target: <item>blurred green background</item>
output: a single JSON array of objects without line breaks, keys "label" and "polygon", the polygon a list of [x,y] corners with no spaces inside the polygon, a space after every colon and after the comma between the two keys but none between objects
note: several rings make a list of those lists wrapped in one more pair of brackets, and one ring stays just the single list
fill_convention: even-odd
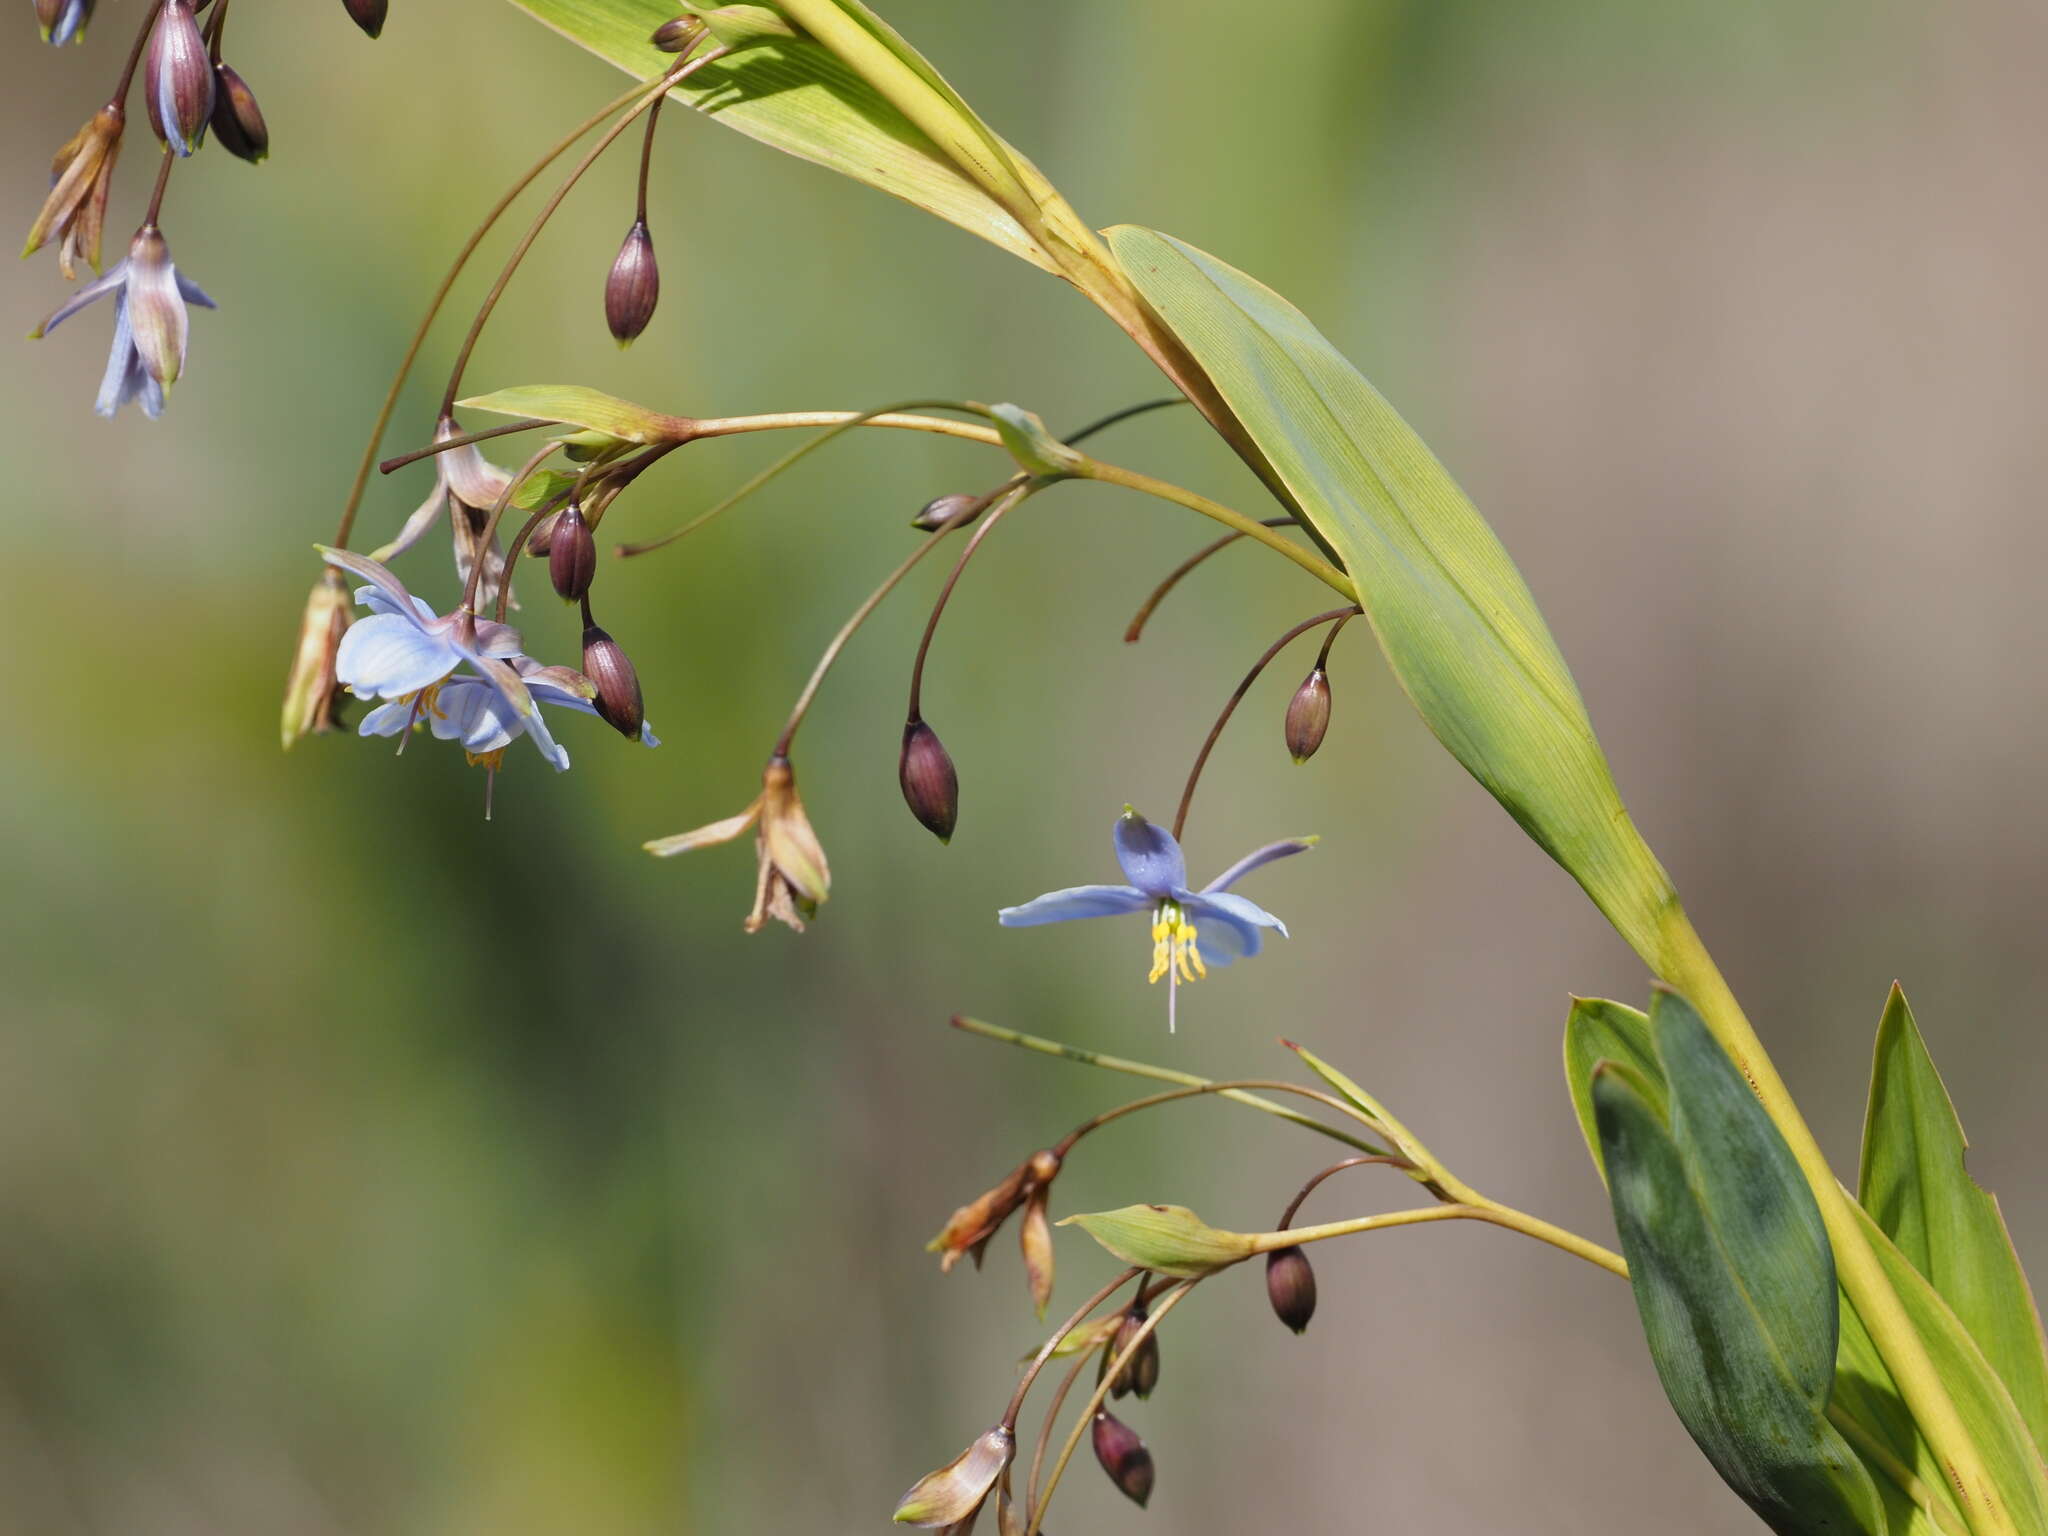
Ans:
[{"label": "blurred green background", "polygon": [[[327,738],[278,754],[274,711],[295,622],[377,398],[431,282],[497,188],[619,79],[503,4],[402,0],[374,46],[333,6],[241,3],[229,49],[268,113],[275,153],[256,170],[211,151],[175,177],[164,223],[179,261],[217,296],[165,420],[93,418],[106,315],[13,350],[0,379],[11,483],[0,832],[0,1528],[31,1533],[879,1532],[900,1489],[990,1422],[1035,1334],[1007,1231],[984,1273],[941,1276],[921,1245],[950,1209],[1127,1085],[950,1032],[953,1010],[1219,1076],[1282,1071],[1281,1032],[1349,1065],[1479,1188],[1605,1238],[1612,1231],[1556,1066],[1567,991],[1640,996],[1646,978],[1580,897],[1426,738],[1355,626],[1337,650],[1332,738],[1309,768],[1288,765],[1278,719],[1309,652],[1281,661],[1216,756],[1189,831],[1198,872],[1269,836],[1319,830],[1323,847],[1248,888],[1293,923],[1293,941],[1188,993],[1171,1039],[1136,924],[999,933],[994,907],[1109,873],[1108,822],[1127,799],[1165,817],[1207,720],[1265,640],[1323,599],[1289,568],[1238,549],[1197,576],[1130,649],[1120,628],[1154,577],[1210,535],[1181,514],[1092,487],[1042,497],[991,542],[942,628],[925,700],[965,783],[960,834],[942,849],[900,810],[893,775],[907,665],[937,562],[858,639],[804,732],[796,762],[838,882],[812,933],[741,935],[752,863],[742,847],[656,864],[637,843],[736,810],[817,647],[906,546],[912,509],[1001,473],[986,454],[891,433],[833,446],[726,523],[663,556],[601,570],[601,616],[639,661],[659,753],[569,721],[570,775],[513,752],[491,825],[458,752]],[[1492,517],[1553,620],[1636,813],[1835,1156],[1852,1168],[1871,1036],[1888,981],[1903,978],[2031,1267],[2048,1273],[2048,1186],[2039,1175],[2042,838],[2043,264],[2041,16],[2019,7],[1439,0],[1047,0],[1031,6],[892,0],[883,9],[1095,219],[1162,226],[1253,271],[1305,307],[1402,407]],[[1665,1411],[1622,1287],[1499,1231],[1428,1228],[1325,1251],[1322,1312],[1302,1342],[1278,1328],[1249,1269],[1176,1314],[1159,1395],[1132,1412],[1161,1469],[1149,1516],[1078,1466],[1055,1529],[1739,1532],[1754,1528]],[[666,294],[652,330],[623,357],[602,330],[600,283],[630,213],[631,154],[603,165],[540,244],[477,357],[472,387],[567,379],[694,413],[860,406],[929,393],[1022,401],[1062,426],[1158,391],[1136,351],[1060,285],[914,211],[675,111],[663,123],[653,214]],[[1265,1227],[1325,1149],[1256,1116],[1196,1103],[1106,1130],[1064,1173],[1054,1213],[1174,1199],[1229,1227]],[[140,0],[104,0],[86,49],[41,50],[18,15],[0,116],[14,149],[4,223],[27,226],[48,153],[102,97]],[[670,460],[617,509],[606,535],[657,533],[734,486],[779,445],[713,442]],[[1102,439],[1103,453],[1258,506],[1250,480],[1188,417],[1166,414]],[[20,336],[62,293],[46,257],[9,273],[5,323]],[[429,483],[422,466],[372,486],[361,541],[385,538]],[[423,442],[454,334],[437,335],[390,451]],[[528,580],[529,648],[573,661],[572,617]],[[109,235],[132,228],[152,159],[138,106]],[[1065,1232],[1059,1298],[1076,1301],[1110,1263]],[[1404,1197],[1361,1176],[1315,1197],[1329,1218]],[[439,605],[455,590],[438,538],[403,569]]]}]

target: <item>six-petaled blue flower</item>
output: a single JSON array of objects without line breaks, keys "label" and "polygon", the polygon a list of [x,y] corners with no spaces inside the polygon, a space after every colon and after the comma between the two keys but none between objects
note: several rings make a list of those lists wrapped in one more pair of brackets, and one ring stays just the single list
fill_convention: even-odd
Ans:
[{"label": "six-petaled blue flower", "polygon": [[[458,666],[466,664],[496,697],[487,708],[481,693],[462,701],[462,718],[455,733],[465,741],[473,728],[481,741],[504,729],[505,739],[478,755],[499,751],[516,734],[530,735],[543,757],[560,770],[568,767],[567,753],[553,740],[528,683],[511,663],[522,651],[517,630],[461,612],[438,618],[425,602],[412,596],[384,566],[348,551],[322,548],[325,561],[368,582],[355,596],[372,614],[348,627],[335,654],[335,679],[359,697],[398,700],[416,714],[435,714],[437,736],[444,734],[435,706],[438,691]],[[403,725],[381,720],[375,734],[393,734]],[[453,709],[443,713],[453,722]]]},{"label": "six-petaled blue flower", "polygon": [[[1255,868],[1313,847],[1314,838],[1290,839],[1268,844],[1242,858],[1198,891],[1188,887],[1184,855],[1176,839],[1128,806],[1112,828],[1116,857],[1129,884],[1081,886],[1050,892],[1020,906],[1001,909],[998,920],[1005,926],[1019,927],[1151,911],[1154,949],[1149,981],[1169,978],[1170,988],[1206,975],[1207,964],[1225,965],[1237,958],[1258,955],[1266,928],[1288,935],[1282,920],[1227,887]],[[1169,1018],[1172,1024],[1175,1003],[1170,995]]]}]

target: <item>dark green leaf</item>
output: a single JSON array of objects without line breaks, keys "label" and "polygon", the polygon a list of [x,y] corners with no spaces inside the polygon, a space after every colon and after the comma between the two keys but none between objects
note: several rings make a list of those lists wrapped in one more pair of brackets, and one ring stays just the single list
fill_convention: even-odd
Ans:
[{"label": "dark green leaf", "polygon": [[1663,1387],[1683,1423],[1725,1481],[1781,1536],[1884,1536],[1884,1508],[1865,1465],[1825,1417],[1836,1353],[1837,1293],[1832,1258],[1817,1206],[1789,1150],[1745,1082],[1687,1002],[1664,992],[1654,1001],[1649,1026],[1670,1094],[1668,1117],[1658,1111],[1649,1082],[1632,1068],[1609,1061],[1594,1075],[1592,1093],[1616,1219],[1645,1332]]}]

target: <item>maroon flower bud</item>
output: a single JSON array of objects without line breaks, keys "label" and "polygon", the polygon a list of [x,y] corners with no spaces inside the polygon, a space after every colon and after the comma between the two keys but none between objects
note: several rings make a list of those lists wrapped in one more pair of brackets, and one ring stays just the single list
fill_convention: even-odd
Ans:
[{"label": "maroon flower bud", "polygon": [[190,0],[165,0],[153,27],[144,64],[145,93],[150,121],[160,139],[178,156],[189,156],[198,148],[214,109],[215,73]]},{"label": "maroon flower bud", "polygon": [[[910,522],[913,527],[926,531],[933,531],[967,514],[975,513],[985,501],[985,497],[963,493],[953,493],[935,498],[926,504]],[[971,515],[964,518],[963,522],[972,520]]]},{"label": "maroon flower bud", "polygon": [[650,39],[652,46],[666,53],[680,55],[690,53],[707,34],[707,27],[697,16],[683,15],[666,22],[656,29]]},{"label": "maroon flower bud", "polygon": [[1273,1251],[1268,1257],[1266,1278],[1269,1300],[1277,1317],[1297,1335],[1306,1329],[1316,1310],[1317,1292],[1313,1269],[1302,1248],[1295,1245]]},{"label": "maroon flower bud", "polygon": [[541,558],[551,557],[554,531],[563,513],[557,511],[544,516],[535,526],[528,536],[525,547],[530,555]]},{"label": "maroon flower bud", "polygon": [[[1157,1331],[1145,1335],[1128,1364],[1112,1384],[1112,1396],[1119,1398],[1133,1392],[1141,1399],[1149,1398],[1157,1383],[1161,1364]],[[1147,1311],[1141,1306],[1134,1306],[1124,1314],[1108,1347],[1112,1361],[1126,1349],[1147,1320]]]},{"label": "maroon flower bud", "polygon": [[1296,764],[1304,763],[1316,752],[1322,743],[1329,724],[1331,712],[1331,694],[1326,672],[1318,665],[1305,679],[1291,698],[1285,713],[1284,731],[1287,748]]},{"label": "maroon flower bud", "polygon": [[608,328],[621,347],[626,347],[643,332],[652,319],[659,296],[659,272],[651,236],[644,220],[636,220],[625,238],[616,257],[605,286],[605,309]]},{"label": "maroon flower bud", "polygon": [[268,156],[269,146],[267,125],[256,99],[246,83],[231,66],[221,62],[215,66],[215,91],[211,123],[217,141],[232,154],[251,163],[259,163]]},{"label": "maroon flower bud", "polygon": [[388,15],[388,0],[342,0],[352,20],[373,40],[380,35]]},{"label": "maroon flower bud", "polygon": [[557,517],[551,530],[548,555],[551,580],[558,595],[566,601],[579,601],[586,595],[593,581],[597,555],[594,537],[579,505],[572,500]]},{"label": "maroon flower bud", "polygon": [[956,767],[934,730],[919,717],[906,723],[899,762],[899,782],[905,801],[915,818],[944,843],[950,842],[958,817],[958,781]]},{"label": "maroon flower bud", "polygon": [[643,698],[635,669],[625,651],[605,630],[587,620],[583,636],[583,671],[597,690],[592,703],[598,715],[630,740],[640,736],[644,718]]},{"label": "maroon flower bud", "polygon": [[1150,1452],[1135,1431],[1105,1411],[1097,1413],[1093,1425],[1093,1445],[1098,1461],[1119,1490],[1142,1507],[1147,1503],[1155,1481],[1155,1468]]}]

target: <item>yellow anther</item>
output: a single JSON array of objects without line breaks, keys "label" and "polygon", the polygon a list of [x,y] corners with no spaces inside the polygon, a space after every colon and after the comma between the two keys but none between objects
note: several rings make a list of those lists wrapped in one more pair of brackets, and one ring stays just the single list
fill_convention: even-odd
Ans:
[{"label": "yellow anther", "polygon": [[1168,901],[1160,903],[1152,929],[1153,947],[1152,967],[1147,981],[1155,983],[1172,972],[1178,979],[1191,982],[1206,977],[1206,968],[1199,952],[1196,926],[1177,903]]},{"label": "yellow anther", "polygon": [[470,767],[482,766],[494,772],[501,767],[505,749],[501,747],[492,751],[479,754],[464,751]]}]

